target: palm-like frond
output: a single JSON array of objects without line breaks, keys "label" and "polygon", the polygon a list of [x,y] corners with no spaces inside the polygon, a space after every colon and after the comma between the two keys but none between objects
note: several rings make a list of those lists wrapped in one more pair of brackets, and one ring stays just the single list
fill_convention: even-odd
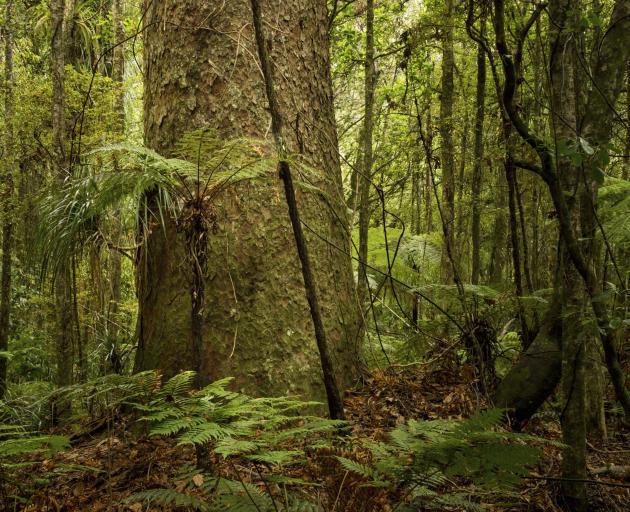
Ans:
[{"label": "palm-like frond", "polygon": [[261,177],[273,167],[274,159],[265,142],[249,139],[222,140],[209,130],[202,130],[185,135],[175,149],[175,158],[167,158],[148,148],[123,143],[105,146],[86,155],[87,163],[83,168],[83,174],[64,185],[61,189],[52,191],[40,200],[41,219],[38,231],[38,244],[42,252],[43,273],[56,273],[60,264],[78,254],[87,244],[103,244],[106,227],[114,213],[136,219],[135,233],[145,233],[153,225],[164,225],[167,218],[177,221],[179,214],[193,200],[211,198],[226,187],[239,181]]}]

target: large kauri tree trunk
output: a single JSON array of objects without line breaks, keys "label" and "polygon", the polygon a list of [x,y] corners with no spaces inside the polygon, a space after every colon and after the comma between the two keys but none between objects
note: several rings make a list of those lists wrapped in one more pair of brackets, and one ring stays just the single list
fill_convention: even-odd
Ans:
[{"label": "large kauri tree trunk", "polygon": [[[294,392],[321,399],[325,398],[317,349],[281,182],[272,168],[267,178],[231,185],[212,200],[217,216],[216,229],[206,232],[204,302],[193,306],[203,319],[200,333],[193,329],[191,284],[195,281],[187,261],[186,237],[171,219],[150,234],[140,255],[138,278],[139,306],[139,343],[135,369],[161,368],[167,376],[183,369],[199,369],[202,382],[229,375],[236,376],[235,386],[253,394]],[[325,192],[325,197],[312,191],[298,191],[298,203],[312,258],[313,270],[333,359],[342,387],[352,383],[357,345],[357,308],[350,260],[347,217],[342,193],[329,68],[326,1],[268,0],[263,5],[279,105],[286,125],[285,141],[290,151],[298,152],[317,172],[314,184]],[[145,134],[147,145],[167,156],[184,133],[204,126],[215,128],[222,137],[248,136],[261,138],[271,136],[263,79],[257,61],[249,1],[166,0],[146,3],[145,76]],[[194,346],[202,340],[200,353]]]}]

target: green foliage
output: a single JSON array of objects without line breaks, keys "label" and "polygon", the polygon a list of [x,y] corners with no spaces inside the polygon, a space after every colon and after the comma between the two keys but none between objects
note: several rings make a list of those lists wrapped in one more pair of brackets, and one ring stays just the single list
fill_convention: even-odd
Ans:
[{"label": "green foliage", "polygon": [[[237,460],[246,461],[256,467],[273,469],[273,478],[277,486],[283,468],[302,463],[306,458],[305,451],[330,444],[330,436],[343,427],[345,423],[302,414],[308,408],[319,404],[288,398],[254,398],[226,389],[232,379],[223,379],[212,383],[200,390],[192,390],[195,379],[195,372],[185,372],[172,378],[145,403],[138,403],[134,405],[143,415],[139,420],[149,425],[151,436],[174,436],[179,444],[207,447],[227,461]],[[184,504],[196,510],[275,510],[276,506],[288,510],[308,510],[303,502],[285,492],[281,497],[271,494],[267,478],[259,471],[261,486],[220,478],[210,478],[211,484],[204,485],[205,501],[171,490],[153,490],[131,496],[130,501],[153,501],[163,504]],[[198,464],[202,466],[208,461],[198,460]],[[287,478],[282,487],[289,485]]]},{"label": "green foliage", "polygon": [[286,465],[298,462],[303,455],[303,450],[283,449],[286,445],[295,446],[296,440],[311,447],[321,442],[325,442],[323,437],[344,426],[344,422],[322,419],[318,417],[299,414],[304,410],[318,404],[314,402],[304,402],[289,398],[254,398],[227,390],[230,378],[219,380],[198,391],[191,391],[195,376],[194,372],[185,372],[170,379],[148,404],[137,403],[135,407],[145,415],[140,420],[149,424],[151,435],[164,436],[176,436],[179,444],[202,445],[212,444],[214,451],[225,458],[238,457],[267,465]]},{"label": "green foliage", "polygon": [[[501,431],[499,425],[503,415],[503,410],[493,409],[459,422],[446,420],[424,421],[411,420],[391,432],[389,442],[365,443],[372,455],[372,462],[364,465],[343,457],[337,458],[345,469],[366,479],[366,485],[396,489],[403,488],[409,510],[416,510],[420,507],[436,508],[459,505],[469,510],[479,510],[477,491],[491,491],[497,493],[509,493],[528,472],[528,467],[536,463],[542,451],[535,445],[543,440],[529,436]],[[447,482],[454,479],[465,486],[467,492],[453,495],[436,492]]]},{"label": "green foliage", "polygon": [[33,465],[33,462],[25,461],[25,457],[44,454],[50,456],[68,447],[71,441],[65,436],[47,435],[39,435],[28,431],[22,426],[4,423],[0,423],[0,495],[5,498],[5,505],[20,501],[20,496],[12,495],[11,491],[17,487],[22,494],[31,483],[32,478],[27,468]]},{"label": "green foliage", "polygon": [[[177,146],[173,158],[165,158],[149,148],[124,143],[105,146],[86,155],[89,163],[82,168],[82,176],[78,176],[61,189],[51,192],[40,200],[41,216],[37,239],[43,255],[43,270],[55,274],[59,263],[79,254],[86,245],[106,246],[108,227],[114,222],[113,215],[136,219],[140,224],[133,229],[145,233],[155,224],[164,225],[167,217],[177,222],[179,216],[194,199],[208,200],[225,187],[243,180],[261,177],[271,168],[266,142],[247,139],[222,140],[209,130],[199,130],[184,136]],[[149,195],[154,202],[148,201]]]},{"label": "green foliage", "polygon": [[69,446],[69,441],[67,437],[61,436],[33,436],[32,433],[26,431],[21,427],[8,424],[0,424],[0,460],[4,461],[28,454],[43,452],[53,454],[62,450]]},{"label": "green foliage", "polygon": [[[630,182],[625,180],[612,178],[608,178],[599,193],[600,205],[600,214],[607,237],[609,241],[625,249],[630,248]],[[630,271],[627,265],[623,269]],[[600,232],[598,236],[602,236]]]},{"label": "green foliage", "polygon": [[185,493],[179,492],[172,489],[151,489],[134,494],[128,501],[131,502],[153,502],[158,503],[164,506],[174,506],[185,507],[192,510],[203,512],[210,512],[211,509],[207,503],[200,499]]}]

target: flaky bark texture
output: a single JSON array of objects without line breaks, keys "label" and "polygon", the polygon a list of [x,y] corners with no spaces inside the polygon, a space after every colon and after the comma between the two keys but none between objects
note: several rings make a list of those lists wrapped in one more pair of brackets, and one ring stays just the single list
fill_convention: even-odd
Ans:
[{"label": "flaky bark texture", "polygon": [[[185,235],[169,220],[165,230],[155,228],[140,256],[139,277],[140,325],[136,369],[159,368],[169,375],[186,368],[198,368],[206,381],[233,374],[237,387],[256,394],[295,392],[322,399],[325,395],[312,326],[282,188],[273,168],[268,179],[233,184],[213,200],[217,216],[216,229],[207,234],[207,269],[203,315],[203,349],[201,362],[194,357],[191,323],[190,265],[186,263]],[[318,173],[315,184],[327,193],[325,198],[311,192],[298,192],[300,212],[311,251],[314,274],[333,359],[343,386],[351,382],[354,371],[357,314],[339,166],[329,67],[326,1],[272,0],[263,4],[279,105],[285,122],[285,139],[288,149],[299,153]],[[148,145],[167,156],[183,133],[204,126],[215,127],[223,137],[245,136],[262,137],[271,136],[262,75],[257,63],[249,1],[170,0],[146,3],[145,76],[145,134]],[[311,229],[347,253],[334,249],[312,234]]]}]

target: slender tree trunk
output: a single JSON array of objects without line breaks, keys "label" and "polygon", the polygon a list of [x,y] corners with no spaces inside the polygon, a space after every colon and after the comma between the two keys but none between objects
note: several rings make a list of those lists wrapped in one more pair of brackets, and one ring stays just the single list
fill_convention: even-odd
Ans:
[{"label": "slender tree trunk", "polygon": [[492,243],[492,250],[489,271],[489,281],[493,284],[500,284],[503,280],[506,258],[507,227],[505,214],[506,212],[507,201],[505,173],[497,172],[496,176],[494,192],[494,206],[495,210]]},{"label": "slender tree trunk", "polygon": [[506,179],[508,183],[508,199],[509,221],[511,247],[513,270],[514,287],[517,297],[522,297],[523,293],[522,276],[520,246],[518,228],[517,208],[516,201],[516,169],[513,163],[507,155],[506,157],[505,167]]},{"label": "slender tree trunk", "polygon": [[374,57],[375,50],[374,45],[374,0],[367,0],[366,11],[366,50],[364,62],[364,122],[362,132],[363,136],[362,145],[363,164],[361,168],[362,176],[359,177],[359,253],[357,293],[360,307],[358,322],[363,323],[364,319],[363,305],[369,292],[368,287],[368,281],[365,264],[367,263],[369,226],[370,214],[369,201],[373,162],[373,138],[374,104],[376,81],[376,75]]},{"label": "slender tree trunk", "polygon": [[[112,78],[116,85],[114,110],[115,120],[114,135],[118,141],[124,141],[125,133],[125,121],[126,117],[124,95],[124,67],[125,59],[123,42],[125,38],[125,33],[123,21],[124,9],[123,0],[112,0],[112,21],[115,47],[113,51]],[[122,370],[118,348],[119,324],[118,312],[121,296],[122,257],[118,251],[112,249],[109,253],[109,296],[107,308],[107,330],[109,366],[113,371],[118,372]],[[120,218],[120,213],[116,212],[114,217],[115,224],[113,234],[114,243],[119,244],[121,239]],[[119,164],[116,154],[114,160],[114,168],[118,170]]]},{"label": "slender tree trunk", "polygon": [[[518,232],[517,205],[517,193],[516,168],[510,156],[510,150],[506,150],[505,165],[505,171],[508,188],[509,222],[514,284],[519,321],[521,328],[521,334],[522,346],[525,351],[531,343],[529,328],[527,321],[524,307],[522,302],[523,292],[520,245]],[[506,145],[509,149],[511,127],[507,118],[504,122],[507,135]]]},{"label": "slender tree trunk", "polygon": [[[484,151],[483,135],[485,116],[486,63],[486,53],[480,44],[477,50],[477,74],[476,97],[476,110],[474,152],[474,163],[472,181],[472,239],[471,284],[479,284],[480,279],[481,261],[480,251],[481,247],[481,192],[483,175],[482,170]],[[485,17],[481,22],[481,33],[485,36]]]},{"label": "slender tree trunk", "polygon": [[[433,99],[430,88],[428,86],[425,94],[425,98],[427,113],[425,125],[426,131],[425,135],[427,142],[426,163],[424,173],[424,183],[423,187],[424,195],[425,217],[425,222],[426,232],[430,233],[434,231],[433,216],[433,191],[431,175],[429,169],[432,164],[433,157],[433,143],[434,135],[432,111],[433,105]],[[418,119],[421,120],[421,113],[418,111]]]},{"label": "slender tree trunk", "polygon": [[456,234],[455,253],[457,261],[460,262],[462,258],[461,257],[464,251],[466,239],[463,236],[465,221],[465,217],[463,213],[464,203],[463,198],[466,181],[466,165],[467,149],[469,133],[469,116],[467,108],[465,112],[463,132],[462,133],[458,178],[457,179],[457,190],[456,203],[457,207],[456,224]]},{"label": "slender tree trunk", "polygon": [[628,180],[630,176],[630,61],[627,65],[626,74],[626,131],[625,148],[623,162],[622,179]]},{"label": "slender tree trunk", "polygon": [[[69,164],[67,152],[65,145],[66,137],[65,112],[65,56],[66,50],[65,43],[66,25],[65,21],[66,9],[65,0],[51,0],[52,37],[51,51],[53,87],[53,108],[52,133],[55,162],[59,185],[62,186],[70,176]],[[57,321],[56,346],[57,368],[57,385],[64,386],[70,384],[73,379],[73,346],[74,342],[73,313],[72,275],[70,262],[61,262],[55,277],[55,290]]]},{"label": "slender tree trunk", "polygon": [[450,260],[455,258],[454,252],[455,172],[453,132],[454,78],[454,68],[455,64],[453,38],[454,10],[454,0],[446,0],[446,8],[442,38],[442,67],[440,109],[440,123],[442,187],[442,199],[441,210],[444,229],[441,268],[443,282],[451,284],[454,280],[454,266],[458,262]]},{"label": "slender tree trunk", "polygon": [[[586,431],[585,356],[588,337],[579,322],[584,309],[585,294],[579,275],[571,261],[565,245],[561,240],[560,245],[563,302],[562,369],[561,379],[563,404],[561,418],[563,441],[566,445],[563,456],[562,472],[567,480],[562,483],[563,496],[572,510],[583,511],[587,508],[586,484],[574,480],[586,478]],[[577,6],[568,0],[551,0],[550,5],[550,41],[551,125],[556,142],[567,144],[574,140],[578,125],[579,102],[575,71],[578,49],[574,39],[578,36],[569,29]],[[579,171],[566,157],[558,160],[558,169],[564,192],[569,198],[569,214],[572,231],[579,234],[579,217],[578,202],[582,185],[579,178]]]},{"label": "slender tree trunk", "polygon": [[525,214],[523,203],[522,193],[518,178],[518,174],[515,174],[514,180],[516,200],[518,210],[520,225],[521,238],[523,253],[523,270],[528,293],[533,293],[534,289],[530,265],[530,255],[527,232]]},{"label": "slender tree trunk", "polygon": [[[0,352],[7,352],[9,339],[11,308],[12,286],[13,227],[13,200],[14,177],[16,173],[16,159],[14,133],[14,84],[13,61],[14,34],[13,22],[13,0],[6,0],[3,34],[5,42],[5,67],[4,74],[5,90],[4,135],[2,185],[0,196],[2,203],[2,253],[0,292]],[[4,398],[7,387],[7,357],[0,355],[0,400]]]}]

